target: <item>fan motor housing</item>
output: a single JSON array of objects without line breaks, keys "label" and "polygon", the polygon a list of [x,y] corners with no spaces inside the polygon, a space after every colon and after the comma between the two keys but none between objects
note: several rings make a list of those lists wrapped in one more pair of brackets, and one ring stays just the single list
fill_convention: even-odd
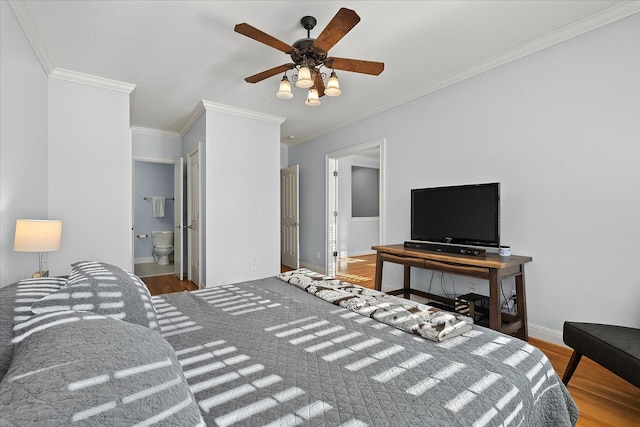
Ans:
[{"label": "fan motor housing", "polygon": [[303,65],[306,57],[307,66],[313,67],[321,65],[325,60],[327,56],[327,53],[319,49],[313,47],[314,38],[304,38],[296,41],[292,46],[298,50],[298,53],[294,52],[290,53],[291,59],[298,65]]}]

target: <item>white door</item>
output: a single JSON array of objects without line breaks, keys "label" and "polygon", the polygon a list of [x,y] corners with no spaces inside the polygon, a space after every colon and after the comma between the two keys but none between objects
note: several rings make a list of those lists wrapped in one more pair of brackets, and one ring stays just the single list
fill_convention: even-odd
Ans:
[{"label": "white door", "polygon": [[295,165],[287,168],[281,169],[281,263],[286,266],[295,269],[299,269],[299,207],[298,202],[299,180],[299,166]]},{"label": "white door", "polygon": [[326,255],[326,275],[333,278],[337,273],[337,258],[338,254],[337,249],[338,223],[338,161],[334,158],[327,158],[327,238]]},{"label": "white door", "polygon": [[183,280],[184,265],[183,258],[183,246],[184,240],[183,225],[183,157],[176,159],[174,166],[174,223],[175,227],[174,238],[174,272],[179,280]]},{"label": "white door", "polygon": [[189,153],[188,162],[187,187],[187,214],[189,223],[188,230],[188,279],[194,283],[200,288],[202,275],[201,272],[201,256],[200,252],[201,244],[200,221],[200,151],[199,143],[193,151]]}]

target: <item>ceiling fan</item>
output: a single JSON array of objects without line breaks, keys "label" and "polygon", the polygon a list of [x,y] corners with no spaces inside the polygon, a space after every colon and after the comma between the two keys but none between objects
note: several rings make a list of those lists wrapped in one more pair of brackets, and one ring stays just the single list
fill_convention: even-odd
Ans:
[{"label": "ceiling fan", "polygon": [[[341,92],[335,70],[340,70],[373,75],[379,75],[384,69],[384,63],[354,59],[333,57],[328,56],[328,51],[337,43],[359,22],[360,18],[355,11],[345,8],[341,8],[316,39],[310,37],[310,32],[315,26],[317,22],[313,16],[304,16],[300,21],[303,28],[307,29],[307,37],[299,40],[290,45],[246,23],[236,24],[234,31],[288,54],[293,62],[280,65],[245,78],[248,83],[256,83],[280,73],[285,73],[281,81],[277,96],[286,99],[292,98],[291,85],[286,72],[296,69],[298,74],[292,76],[295,86],[309,89],[306,104],[312,106],[321,104],[319,98],[324,95],[333,96],[338,96]],[[325,88],[324,80],[325,74],[321,72],[322,66],[332,70]]]}]

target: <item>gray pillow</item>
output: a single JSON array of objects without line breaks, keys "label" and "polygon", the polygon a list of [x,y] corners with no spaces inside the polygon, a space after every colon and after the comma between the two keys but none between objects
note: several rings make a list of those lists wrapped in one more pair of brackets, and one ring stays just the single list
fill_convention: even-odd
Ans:
[{"label": "gray pillow", "polygon": [[24,279],[16,283],[0,288],[0,381],[5,374],[10,364],[13,353],[12,332],[14,323],[21,322],[32,316],[31,305],[35,302],[47,295],[60,289],[64,286],[66,279],[55,277],[47,277],[43,278],[34,278]]},{"label": "gray pillow", "polygon": [[0,383],[0,425],[17,426],[118,425],[153,424],[189,426],[204,425],[198,407],[186,381],[174,351],[161,335],[147,328],[88,312],[68,311],[34,316],[16,327],[16,342],[14,356],[7,374]]},{"label": "gray pillow", "polygon": [[72,270],[65,286],[61,289],[39,300],[32,305],[31,310],[34,314],[42,314],[68,310],[81,311],[88,311],[148,327],[156,331],[160,331],[155,307],[148,289],[142,280],[136,276],[116,266],[101,262],[85,261],[72,264]]}]

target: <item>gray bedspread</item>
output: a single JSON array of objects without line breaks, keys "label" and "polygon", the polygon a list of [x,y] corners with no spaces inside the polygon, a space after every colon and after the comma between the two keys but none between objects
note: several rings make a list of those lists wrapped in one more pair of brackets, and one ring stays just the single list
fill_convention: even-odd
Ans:
[{"label": "gray bedspread", "polygon": [[410,334],[327,302],[277,278],[154,297],[162,334],[176,351],[178,360],[208,426],[253,425],[435,426],[574,426],[578,416],[577,408],[543,353],[528,343],[476,325],[469,331],[439,343]]}]

